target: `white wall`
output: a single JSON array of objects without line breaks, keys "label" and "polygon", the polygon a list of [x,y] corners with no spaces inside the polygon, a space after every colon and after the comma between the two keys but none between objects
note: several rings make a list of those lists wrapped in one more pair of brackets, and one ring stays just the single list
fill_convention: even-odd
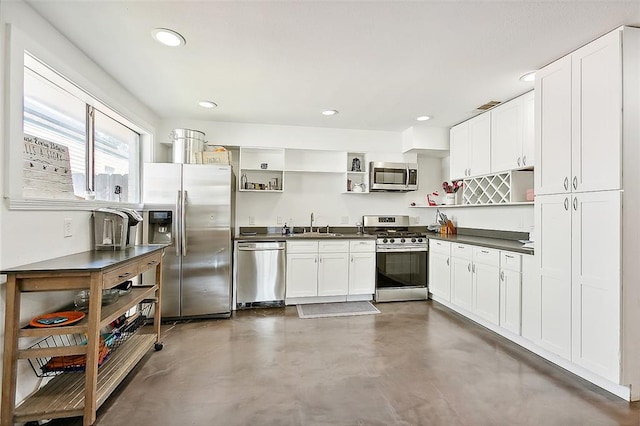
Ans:
[{"label": "white wall", "polygon": [[[21,80],[22,63],[13,62],[5,63],[8,53],[7,49],[26,49],[112,108],[147,129],[152,130],[158,121],[157,117],[37,14],[24,1],[0,1],[0,52],[4,66],[0,68],[1,93],[0,112],[0,128],[2,132],[0,155],[1,170],[0,185],[6,197],[11,182],[9,172],[9,150],[17,147],[21,153],[20,143],[22,136],[22,85],[15,82]],[[90,249],[91,238],[90,211],[29,211],[8,209],[8,202],[5,198],[0,209],[0,269],[83,251]],[[59,308],[71,301],[72,293],[31,294],[23,299],[21,321],[25,323],[36,315]],[[36,383],[34,375],[26,361],[19,361],[19,371],[17,395],[19,401],[33,390]],[[0,276],[0,337],[4,337],[5,276]],[[72,238],[63,238],[63,222],[65,218],[72,218]],[[6,27],[11,23],[11,31]],[[21,56],[15,53],[12,57]]]}]

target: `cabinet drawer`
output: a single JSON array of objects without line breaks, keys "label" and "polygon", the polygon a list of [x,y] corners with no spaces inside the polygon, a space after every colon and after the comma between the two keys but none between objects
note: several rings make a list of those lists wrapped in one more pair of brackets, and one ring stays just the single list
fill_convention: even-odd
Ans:
[{"label": "cabinet drawer", "polygon": [[429,249],[431,252],[440,253],[448,255],[450,254],[451,243],[450,242],[432,239],[429,239]]},{"label": "cabinet drawer", "polygon": [[501,252],[500,268],[504,269],[509,270],[517,272],[521,272],[521,265],[522,257],[520,254],[509,252]]},{"label": "cabinet drawer", "polygon": [[353,240],[349,242],[349,251],[352,253],[371,252],[375,252],[376,243],[375,240]]},{"label": "cabinet drawer", "polygon": [[349,240],[326,240],[328,241],[320,240],[319,243],[319,247],[318,249],[319,253],[338,252],[343,252],[347,253],[349,250]]},{"label": "cabinet drawer", "polygon": [[138,266],[138,262],[133,262],[117,268],[108,272],[103,275],[103,288],[108,289],[113,287],[125,281],[133,278],[137,275],[139,270]]},{"label": "cabinet drawer", "polygon": [[138,263],[138,273],[141,274],[146,271],[156,266],[160,263],[162,255],[162,251],[158,253],[155,253],[146,257],[142,258]]},{"label": "cabinet drawer", "polygon": [[472,260],[472,255],[473,247],[468,245],[461,244],[455,243],[451,243],[451,256],[454,257],[463,259],[468,260]]},{"label": "cabinet drawer", "polygon": [[473,247],[473,262],[486,265],[491,266],[499,267],[500,256],[500,252],[497,250],[480,247]]},{"label": "cabinet drawer", "polygon": [[312,241],[303,241],[287,242],[286,247],[287,253],[317,253],[318,249],[318,243],[317,239]]}]

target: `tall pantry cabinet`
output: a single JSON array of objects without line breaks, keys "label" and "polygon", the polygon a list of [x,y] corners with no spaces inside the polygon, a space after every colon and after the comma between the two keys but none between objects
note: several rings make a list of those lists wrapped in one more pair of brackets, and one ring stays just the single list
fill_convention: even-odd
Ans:
[{"label": "tall pantry cabinet", "polygon": [[[540,308],[523,316],[523,329],[535,330],[534,334],[524,336],[550,352],[570,362],[571,370],[630,400],[640,400],[640,338],[635,331],[640,321],[640,261],[636,260],[640,249],[638,241],[640,200],[640,28],[620,27],[540,70],[536,77],[535,124],[536,128],[535,219],[536,243],[535,259],[538,272],[533,289],[540,301]],[[535,322],[539,327],[524,327]]]}]

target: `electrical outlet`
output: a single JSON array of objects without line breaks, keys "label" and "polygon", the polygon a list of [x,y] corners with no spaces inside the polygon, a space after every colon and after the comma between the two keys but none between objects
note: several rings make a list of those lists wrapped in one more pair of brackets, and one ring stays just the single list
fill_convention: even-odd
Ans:
[{"label": "electrical outlet", "polygon": [[281,216],[277,216],[276,223],[276,224],[281,225],[283,222],[283,220]]},{"label": "electrical outlet", "polygon": [[248,224],[251,225],[255,225],[255,216],[249,216]]},{"label": "electrical outlet", "polygon": [[72,235],[72,220],[69,218],[65,218],[64,221],[64,237],[71,237]]},{"label": "electrical outlet", "polygon": [[347,216],[342,216],[341,219],[341,224],[345,225],[349,223],[349,217]]},{"label": "electrical outlet", "polygon": [[415,223],[415,224],[419,224],[420,222],[420,216],[416,216],[414,217]]}]

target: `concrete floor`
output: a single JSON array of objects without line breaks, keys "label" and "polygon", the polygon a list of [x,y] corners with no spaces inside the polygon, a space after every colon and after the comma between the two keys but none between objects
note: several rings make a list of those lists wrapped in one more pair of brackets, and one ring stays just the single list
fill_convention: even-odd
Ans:
[{"label": "concrete floor", "polygon": [[[640,404],[628,403],[551,364],[433,302],[378,303],[381,314],[338,318],[298,319],[295,307],[241,311],[231,320],[195,321],[163,326],[165,349],[148,355],[98,412],[97,426],[144,425],[474,425],[640,425]],[[54,422],[69,425],[81,424],[80,418]]]}]

